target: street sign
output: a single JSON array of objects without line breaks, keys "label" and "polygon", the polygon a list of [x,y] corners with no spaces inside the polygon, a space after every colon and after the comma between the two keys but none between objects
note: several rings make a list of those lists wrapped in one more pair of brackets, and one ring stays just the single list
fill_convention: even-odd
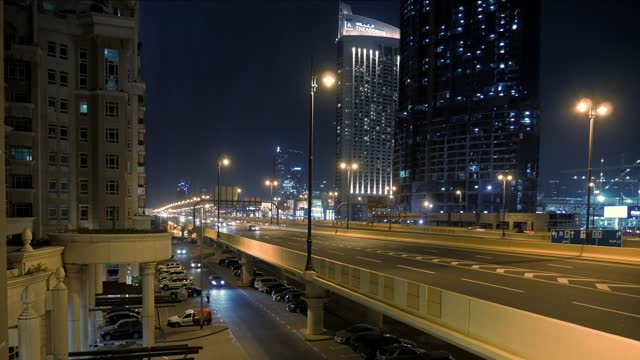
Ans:
[{"label": "street sign", "polygon": [[[551,241],[553,243],[582,245],[586,243],[587,231],[578,229],[552,229],[550,233]],[[613,247],[621,247],[622,241],[622,232],[617,230],[601,230],[597,229],[595,230],[588,230],[591,232],[590,241],[590,245]]]}]

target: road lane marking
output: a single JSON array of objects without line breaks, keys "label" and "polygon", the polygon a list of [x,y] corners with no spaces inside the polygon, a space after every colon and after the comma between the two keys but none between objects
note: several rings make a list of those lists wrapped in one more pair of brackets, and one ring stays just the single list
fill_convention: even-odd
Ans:
[{"label": "road lane marking", "polygon": [[557,277],[557,282],[565,284],[569,284],[569,281],[600,281],[596,279],[584,278],[573,278],[563,277],[559,277],[558,279]]},{"label": "road lane marking", "polygon": [[598,283],[596,284],[595,284],[597,288],[602,290],[611,291],[610,286],[622,287],[633,288],[640,288],[640,285],[622,284],[616,284],[602,283]]},{"label": "road lane marking", "polygon": [[399,267],[412,270],[424,272],[431,274],[435,274],[435,272],[430,271],[422,269],[415,268],[401,265],[396,265]]},{"label": "road lane marking", "polygon": [[492,259],[494,257],[488,256],[476,255],[475,257],[488,259]]},{"label": "road lane marking", "polygon": [[383,262],[378,260],[362,257],[358,256],[357,257],[357,258],[366,260],[381,263],[379,262]]},{"label": "road lane marking", "polygon": [[328,252],[334,253],[342,255],[344,255],[344,253],[339,252],[331,250],[328,250]]},{"label": "road lane marking", "polygon": [[436,253],[438,252],[437,250],[425,249],[420,249],[420,251],[423,251]]},{"label": "road lane marking", "polygon": [[564,268],[568,268],[572,269],[575,267],[563,265],[551,264],[547,264],[548,266],[557,267]]},{"label": "road lane marking", "polygon": [[461,280],[471,282],[485,285],[495,287],[504,289],[512,291],[517,292],[523,293],[525,291],[521,290],[515,289],[502,286],[488,283],[482,282],[464,278],[461,278]]},{"label": "road lane marking", "polygon": [[289,242],[287,242],[288,244],[297,246],[300,245],[301,245],[301,244]]},{"label": "road lane marking", "polygon": [[571,302],[574,304],[580,305],[588,307],[602,310],[612,312],[630,316],[640,318],[640,315],[634,314],[616,310],[610,309],[592,305],[587,304],[578,302]]}]

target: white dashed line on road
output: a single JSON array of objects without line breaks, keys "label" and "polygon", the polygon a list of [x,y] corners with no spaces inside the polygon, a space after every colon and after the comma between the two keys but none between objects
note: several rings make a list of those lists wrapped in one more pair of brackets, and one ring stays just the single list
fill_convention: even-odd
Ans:
[{"label": "white dashed line on road", "polygon": [[546,264],[549,266],[555,267],[566,268],[571,268],[571,269],[574,267],[570,266],[562,265],[550,264]]},{"label": "white dashed line on road", "polygon": [[488,256],[476,255],[475,257],[488,259],[492,259],[494,257]]},{"label": "white dashed line on road", "polygon": [[378,260],[357,256],[357,258],[370,261],[375,262],[379,262],[377,263],[383,262]]},{"label": "white dashed line on road", "polygon": [[471,282],[485,285],[494,287],[501,288],[507,290],[523,293],[525,291],[521,290],[515,289],[498,285],[487,283],[469,279],[463,278],[461,278],[461,280]]},{"label": "white dashed line on road", "polygon": [[422,269],[415,268],[401,265],[396,265],[399,267],[403,268],[417,271],[424,272],[431,274],[435,274],[435,272],[430,271]]},{"label": "white dashed line on road", "polygon": [[329,252],[334,253],[336,254],[343,255],[345,254],[340,252],[329,250],[328,251]]},{"label": "white dashed line on road", "polygon": [[640,318],[640,315],[634,314],[616,310],[610,309],[592,305],[582,303],[578,302],[571,302],[574,304],[597,309],[607,311],[621,314],[634,317]]}]

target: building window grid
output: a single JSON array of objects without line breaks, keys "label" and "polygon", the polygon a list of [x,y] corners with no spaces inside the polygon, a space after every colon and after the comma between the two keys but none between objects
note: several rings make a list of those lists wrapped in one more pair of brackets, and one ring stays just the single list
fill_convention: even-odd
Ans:
[{"label": "building window grid", "polygon": [[108,169],[119,169],[119,156],[116,154],[106,154],[105,157],[105,168]]},{"label": "building window grid", "polygon": [[105,116],[113,117],[117,117],[119,113],[119,106],[118,102],[114,102],[106,101],[105,104],[104,112]]},{"label": "building window grid", "polygon": [[88,221],[89,219],[89,206],[87,205],[79,205],[79,220],[82,221]]},{"label": "building window grid", "polygon": [[60,71],[59,76],[59,82],[60,86],[67,87],[68,85],[68,72],[62,71]]},{"label": "building window grid", "polygon": [[66,126],[60,126],[59,130],[60,138],[60,139],[64,140],[68,140],[68,127]]},{"label": "building window grid", "polygon": [[65,59],[65,61],[68,57],[68,45],[64,44],[59,44],[59,58],[61,59]]},{"label": "building window grid", "polygon": [[119,207],[115,206],[106,206],[105,209],[105,216],[106,220],[110,220],[115,221],[119,220]]},{"label": "building window grid", "polygon": [[47,55],[50,57],[56,57],[57,55],[57,53],[56,48],[57,50],[56,42],[50,41],[48,41],[47,44]]},{"label": "building window grid", "polygon": [[89,137],[88,128],[84,127],[83,127],[79,129],[79,141],[83,143],[88,143],[89,141]]},{"label": "building window grid", "polygon": [[119,181],[117,180],[107,180],[105,183],[105,194],[110,195],[118,195],[119,193]]},{"label": "building window grid", "polygon": [[89,166],[89,161],[88,154],[86,153],[80,153],[79,156],[79,164],[80,168],[88,168]]},{"label": "building window grid", "polygon": [[60,112],[63,113],[68,113],[68,107],[69,109],[68,100],[66,99],[61,99],[59,100],[59,104]]},{"label": "building window grid", "polygon": [[56,78],[57,80],[57,74],[56,70],[52,69],[48,69],[47,74],[47,78],[48,84],[56,85],[57,83]]},{"label": "building window grid", "polygon": [[88,179],[79,179],[79,194],[82,195],[88,195],[89,193],[89,186]]},{"label": "building window grid", "polygon": [[58,187],[57,186],[57,182],[56,178],[49,178],[48,183],[48,191],[49,193],[53,193],[57,192]]},{"label": "building window grid", "polygon": [[119,141],[119,129],[117,128],[105,128],[105,142],[108,143],[118,143]]}]

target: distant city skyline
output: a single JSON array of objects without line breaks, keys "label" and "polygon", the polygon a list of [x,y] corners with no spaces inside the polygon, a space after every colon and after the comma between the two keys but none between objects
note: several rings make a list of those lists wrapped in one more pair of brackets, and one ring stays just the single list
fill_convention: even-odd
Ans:
[{"label": "distant city skyline", "polygon": [[[306,155],[308,104],[307,86],[312,55],[316,68],[335,70],[335,54],[337,2],[310,1],[278,6],[277,2],[250,1],[239,3],[193,2],[183,6],[160,1],[141,1],[142,74],[147,82],[146,112],[148,133],[147,150],[147,198],[150,206],[156,207],[173,201],[176,182],[188,176],[196,189],[209,186],[215,179],[215,160],[219,152],[231,157],[232,165],[224,170],[224,182],[241,186],[248,195],[263,194],[264,186],[260,180],[271,173],[271,149],[276,144],[302,149]],[[640,150],[634,146],[640,126],[633,116],[640,112],[640,83],[630,80],[640,78],[640,69],[632,63],[640,54],[640,37],[629,35],[636,34],[631,1],[615,1],[604,6],[596,0],[583,0],[579,6],[565,2],[542,0],[540,66],[540,128],[541,138],[539,179],[546,179],[567,169],[586,168],[588,121],[573,112],[575,102],[584,94],[614,103],[614,112],[605,121],[596,123],[593,158],[626,156],[630,163],[640,158]],[[335,93],[323,91],[317,94],[315,179],[334,179],[336,171],[335,154]],[[399,27],[400,0],[377,2],[355,0],[348,3],[362,15]],[[202,34],[214,33],[234,28],[234,37],[217,37],[215,47],[203,47],[200,41]],[[236,21],[225,14],[243,13],[247,23],[260,24],[259,30],[254,27],[238,27]],[[254,54],[271,54],[256,62]],[[170,23],[176,26],[158,28],[157,23]],[[198,57],[186,57],[182,54],[198,52]],[[171,51],[166,51],[166,43],[176,44]],[[238,66],[244,68],[242,72],[231,71]],[[274,49],[297,49],[293,51],[274,51]]]}]

